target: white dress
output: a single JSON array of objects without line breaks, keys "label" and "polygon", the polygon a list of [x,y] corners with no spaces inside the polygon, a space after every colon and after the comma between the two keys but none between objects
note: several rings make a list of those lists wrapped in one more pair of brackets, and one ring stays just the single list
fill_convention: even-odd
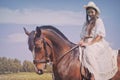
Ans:
[{"label": "white dress", "polygon": [[[101,19],[99,17],[96,21],[96,24],[94,28],[93,28],[90,36],[94,37],[92,38],[87,38],[89,39],[85,40],[89,42],[90,41],[98,35],[101,35],[103,38],[102,40],[93,44],[89,46],[85,46],[87,47],[85,48],[84,49],[80,47],[79,46],[80,54],[80,61],[81,61],[83,66],[87,68],[93,75],[94,73],[95,80],[108,80],[113,77],[116,73],[118,69],[117,64],[117,58],[118,52],[116,50],[112,50],[107,41],[105,41],[104,36],[105,38],[105,32],[104,25]],[[82,37],[86,36],[88,32],[84,29],[87,27],[84,26],[82,30],[81,37]],[[83,54],[82,51],[82,49],[83,50]]]}]

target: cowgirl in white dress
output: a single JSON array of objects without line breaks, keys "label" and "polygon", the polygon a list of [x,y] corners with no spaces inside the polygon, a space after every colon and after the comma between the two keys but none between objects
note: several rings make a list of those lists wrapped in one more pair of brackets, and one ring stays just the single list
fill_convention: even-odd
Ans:
[{"label": "cowgirl in white dress", "polygon": [[[106,42],[104,38],[105,36],[105,30],[103,22],[101,18],[99,18],[100,11],[98,7],[96,6],[94,2],[89,2],[88,5],[84,6],[85,7],[87,16],[86,17],[86,22],[82,30],[81,35],[80,45],[79,49],[80,51],[83,50],[83,53],[79,52],[81,53],[80,56],[80,61],[81,61],[83,66],[89,70],[94,76],[94,79],[92,80],[108,80],[113,77],[116,73],[118,69],[117,66],[117,52],[112,50],[109,45],[107,41]],[[81,48],[81,46],[85,46],[85,48]]]}]

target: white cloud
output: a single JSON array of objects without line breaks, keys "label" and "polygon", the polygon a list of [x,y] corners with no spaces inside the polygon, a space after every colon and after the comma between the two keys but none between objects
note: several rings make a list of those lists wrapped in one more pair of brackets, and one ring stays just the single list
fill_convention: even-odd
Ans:
[{"label": "white cloud", "polygon": [[0,8],[0,23],[9,23],[24,24],[56,24],[54,25],[58,24],[62,24],[65,25],[63,24],[75,25],[79,25],[83,24],[83,19],[86,19],[84,18],[85,16],[83,14],[83,12],[79,12],[67,11],[62,10],[60,11],[51,10],[43,9],[26,9],[20,10],[18,9],[14,10],[6,8]]},{"label": "white cloud", "polygon": [[27,38],[25,34],[21,33],[15,33],[8,35],[8,39],[6,39],[10,42],[15,43],[20,43],[28,41],[27,40]]}]

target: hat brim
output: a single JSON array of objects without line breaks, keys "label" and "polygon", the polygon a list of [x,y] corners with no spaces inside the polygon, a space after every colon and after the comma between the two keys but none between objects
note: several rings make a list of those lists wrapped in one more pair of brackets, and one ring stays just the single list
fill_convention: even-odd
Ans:
[{"label": "hat brim", "polygon": [[95,9],[97,9],[95,10],[99,13],[97,14],[100,14],[100,9],[96,6],[92,6],[84,5],[83,7],[86,9],[90,7],[91,7]]}]

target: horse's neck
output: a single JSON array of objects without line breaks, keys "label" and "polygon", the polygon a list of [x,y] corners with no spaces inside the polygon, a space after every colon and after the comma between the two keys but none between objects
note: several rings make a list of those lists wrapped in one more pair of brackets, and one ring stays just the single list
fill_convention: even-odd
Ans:
[{"label": "horse's neck", "polygon": [[64,54],[64,52],[70,49],[72,45],[71,44],[71,43],[66,40],[62,38],[56,37],[52,37],[51,40],[53,44],[54,52],[55,52],[60,55],[63,54]]},{"label": "horse's neck", "polygon": [[54,32],[48,31],[43,31],[43,34],[52,42],[54,47],[57,49],[58,49],[59,52],[63,51],[71,46],[71,42],[65,39],[60,35]]},{"label": "horse's neck", "polygon": [[61,36],[58,34],[57,34],[50,32],[46,32],[43,34],[45,34],[47,38],[51,41],[53,47],[53,51],[54,53],[53,54],[55,58],[55,59],[59,57],[65,53],[66,51],[70,50],[70,49],[73,45],[74,44],[69,41],[65,39]]}]

